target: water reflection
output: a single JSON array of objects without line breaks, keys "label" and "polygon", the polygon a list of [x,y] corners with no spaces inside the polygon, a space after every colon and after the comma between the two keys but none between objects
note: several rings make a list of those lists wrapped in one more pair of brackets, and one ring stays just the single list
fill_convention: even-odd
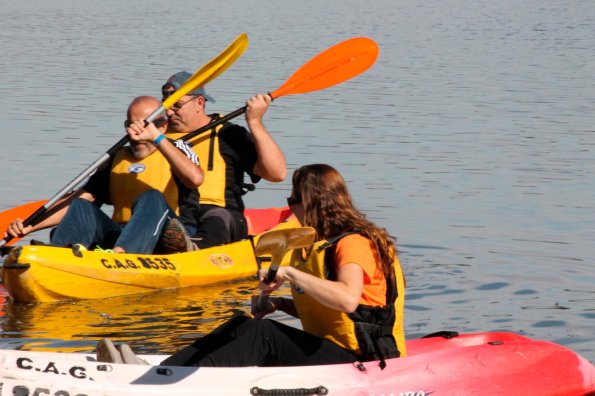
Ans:
[{"label": "water reflection", "polygon": [[207,333],[234,314],[249,311],[248,301],[250,296],[255,291],[256,283],[253,279],[206,287],[193,287],[105,299],[33,304],[4,302],[4,315],[0,320],[3,342],[22,349],[74,351],[92,350],[100,338],[107,337],[129,343],[138,351],[149,353],[162,352],[172,352],[192,339]]}]

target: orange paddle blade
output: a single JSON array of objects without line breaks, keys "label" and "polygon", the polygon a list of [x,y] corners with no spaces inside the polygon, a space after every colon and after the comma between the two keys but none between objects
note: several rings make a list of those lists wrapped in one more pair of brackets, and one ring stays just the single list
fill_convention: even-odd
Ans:
[{"label": "orange paddle blade", "polygon": [[379,51],[378,45],[371,39],[363,37],[357,37],[346,40],[331,47],[319,54],[301,67],[280,87],[270,94],[274,99],[281,96],[309,92],[326,88],[346,81],[368,69],[376,61]]},{"label": "orange paddle blade", "polygon": [[[47,202],[47,200],[40,200],[40,201],[28,203],[11,209],[9,209],[0,213],[0,238],[3,238],[5,232],[12,221],[18,218],[25,220],[26,219]],[[9,245],[19,240],[21,238],[13,238],[6,244]]]}]

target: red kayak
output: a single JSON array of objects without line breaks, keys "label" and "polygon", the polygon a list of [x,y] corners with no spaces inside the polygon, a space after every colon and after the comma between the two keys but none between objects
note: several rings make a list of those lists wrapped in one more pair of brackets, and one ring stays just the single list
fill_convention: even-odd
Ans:
[{"label": "red kayak", "polygon": [[292,211],[287,207],[255,208],[249,208],[245,209],[244,214],[246,218],[248,227],[248,235],[255,235],[260,234],[272,228],[282,222],[286,220],[292,215]]},{"label": "red kayak", "polygon": [[595,394],[595,367],[573,351],[551,342],[534,340],[512,333],[495,332],[461,335],[446,333],[440,336],[407,341],[408,357],[389,359],[383,371],[376,362],[319,366],[204,368],[159,366],[165,356],[151,355],[140,356],[150,365],[131,365],[98,363],[90,354],[37,352],[0,349],[0,395],[88,395],[304,395],[383,396],[500,395],[579,396]]}]

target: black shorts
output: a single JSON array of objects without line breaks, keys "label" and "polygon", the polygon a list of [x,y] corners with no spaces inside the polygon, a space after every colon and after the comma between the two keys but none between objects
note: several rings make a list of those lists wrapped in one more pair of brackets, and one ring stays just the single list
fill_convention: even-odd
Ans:
[{"label": "black shorts", "polygon": [[243,213],[233,210],[211,205],[201,205],[200,210],[200,214],[196,234],[191,238],[200,249],[208,247],[226,244],[247,238],[248,234],[247,223]]}]

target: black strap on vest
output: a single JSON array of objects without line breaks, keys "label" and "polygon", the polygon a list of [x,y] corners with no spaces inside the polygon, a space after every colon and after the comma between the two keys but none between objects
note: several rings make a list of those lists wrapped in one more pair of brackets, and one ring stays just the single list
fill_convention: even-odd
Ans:
[{"label": "black strap on vest", "polygon": [[[363,360],[379,360],[379,367],[383,370],[386,366],[386,359],[400,356],[400,352],[396,346],[396,341],[394,338],[392,326],[387,326],[386,323],[394,323],[396,316],[394,302],[397,296],[395,273],[394,267],[387,279],[386,302],[386,306],[382,307],[376,307],[360,304],[356,310],[348,315],[354,323],[358,343],[363,353]],[[337,276],[335,262],[336,245],[340,239],[352,234],[358,234],[360,230],[354,230],[332,238],[328,238],[326,243],[321,244],[318,249],[319,252],[325,249],[324,262],[326,279],[337,281]]]},{"label": "black strap on vest", "polygon": [[[328,238],[326,242],[322,244],[318,247],[318,251],[327,250],[325,253],[325,278],[331,280],[336,281],[337,279],[336,267],[334,262],[336,245],[338,241],[347,236],[353,234],[360,234],[359,230],[353,230],[334,237]],[[389,304],[395,301],[398,295],[395,285],[396,285],[396,277],[394,267],[387,280],[386,299],[386,304]],[[333,250],[328,248],[333,247]]]},{"label": "black strap on vest", "polygon": [[[211,115],[211,121],[206,125],[202,127],[197,129],[196,131],[190,132],[184,136],[176,140],[181,140],[185,142],[187,142],[192,139],[205,133],[211,131],[215,131],[216,125],[212,128],[204,130],[201,129],[208,127],[211,123],[217,122],[216,121],[221,117],[217,114],[213,114],[215,115]],[[190,142],[191,146],[195,145]],[[201,132],[197,134],[198,130],[199,131]]]},{"label": "black strap on vest", "polygon": [[[207,163],[209,171],[212,171],[214,166],[214,154],[215,138],[217,137],[217,133],[216,129],[217,125],[214,126],[214,127],[203,131],[196,135],[195,132],[190,132],[185,136],[180,139],[187,141],[188,139],[192,139],[205,133],[211,131],[210,139],[209,152],[209,157]],[[199,128],[196,132],[206,127],[210,124],[216,122],[221,117],[217,114],[213,114],[215,115],[211,115],[211,121],[206,126]],[[189,135],[194,135],[190,138],[188,138]]]},{"label": "black strap on vest", "polygon": [[[210,129],[209,144],[209,153],[207,161],[207,171],[213,171],[214,167],[215,145],[218,134],[216,126]],[[251,191],[255,190],[254,184],[249,184],[242,181],[242,185],[234,185],[233,188],[234,192],[244,195]],[[213,114],[210,123],[215,123],[221,118],[219,114]],[[204,133],[209,132],[208,131],[202,132]]]},{"label": "black strap on vest", "polygon": [[[339,240],[349,235],[353,234],[358,232],[352,231],[354,232],[347,232],[334,237],[328,238],[326,242],[320,245],[317,250],[321,252],[325,250],[324,262],[325,270],[325,278],[329,280],[336,281],[337,277],[336,268],[334,263],[335,251],[335,247]],[[334,247],[331,249],[329,248]]]},{"label": "black strap on vest", "polygon": [[208,164],[207,169],[208,171],[212,171],[214,167],[214,153],[215,141],[217,134],[216,130],[212,130],[210,137],[209,152]]},{"label": "black strap on vest", "polygon": [[[209,156],[208,160],[207,169],[208,171],[212,171],[214,167],[214,159],[215,141],[217,137],[217,132],[216,127],[211,129],[209,148]],[[219,115],[217,115],[212,118],[211,122],[215,122],[219,119]]]}]

